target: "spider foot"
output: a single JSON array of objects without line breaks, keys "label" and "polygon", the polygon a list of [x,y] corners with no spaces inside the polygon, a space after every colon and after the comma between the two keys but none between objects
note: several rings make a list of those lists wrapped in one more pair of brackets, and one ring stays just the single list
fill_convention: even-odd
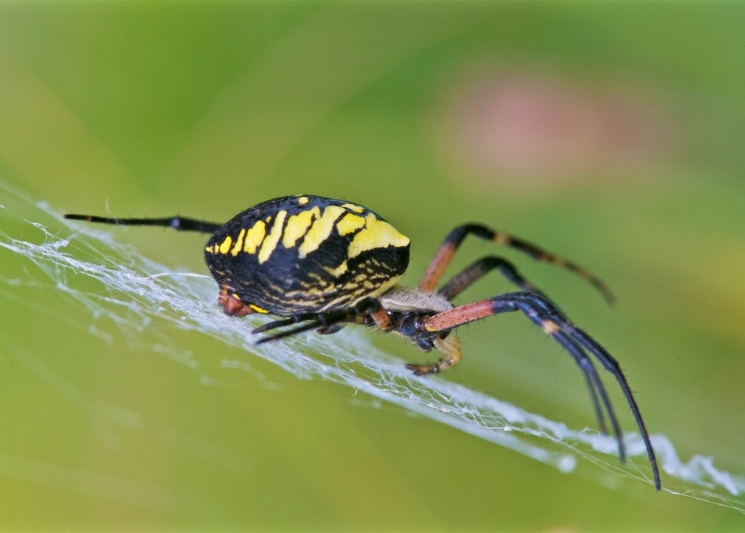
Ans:
[{"label": "spider foot", "polygon": [[429,364],[407,364],[406,366],[409,370],[413,371],[415,375],[419,376],[439,373],[443,372],[456,365],[461,359],[460,346],[460,342],[458,338],[453,336],[449,336],[444,338],[436,338],[432,341],[434,346],[445,354],[437,362]]},{"label": "spider foot", "polygon": [[342,323],[334,324],[320,328],[316,330],[318,334],[325,335],[334,334],[344,328],[346,324]]},{"label": "spider foot", "polygon": [[419,376],[440,373],[439,362],[438,363],[426,364],[407,364],[406,367],[407,369],[412,371],[415,375]]}]

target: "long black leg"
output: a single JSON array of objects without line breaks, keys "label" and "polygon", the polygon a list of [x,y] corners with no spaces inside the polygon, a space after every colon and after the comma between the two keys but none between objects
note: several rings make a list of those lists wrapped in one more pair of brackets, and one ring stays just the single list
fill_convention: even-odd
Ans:
[{"label": "long black leg", "polygon": [[511,282],[525,291],[543,294],[539,289],[529,282],[519,273],[514,265],[506,259],[496,256],[487,256],[475,262],[453,277],[442,287],[437,292],[448,300],[451,300],[461,293],[492,270],[497,269]]},{"label": "long black leg", "polygon": [[660,479],[655,454],[644,422],[640,411],[624,374],[621,369],[617,360],[587,334],[570,323],[571,328],[574,330],[575,336],[583,347],[584,347],[599,359],[603,366],[615,377],[621,388],[631,409],[633,415],[638,426],[646,448],[649,460],[652,463],[655,481],[655,485],[658,490],[661,488]]},{"label": "long black leg", "polygon": [[572,355],[578,365],[584,372],[601,431],[606,434],[604,420],[598,399],[598,395],[607,412],[618,444],[620,460],[625,462],[625,451],[621,429],[606,390],[591,360],[585,353],[579,342],[561,328],[561,324],[570,323],[560,310],[544,296],[541,301],[549,304],[545,306],[526,305],[522,302],[518,302],[517,307],[525,314],[546,333],[550,335]]},{"label": "long black leg", "polygon": [[[563,333],[557,332],[552,335],[573,357],[580,368],[584,371],[593,403],[599,422],[599,426],[602,433],[607,433],[604,420],[598,399],[598,395],[607,412],[613,429],[613,433],[616,438],[619,450],[619,455],[621,462],[624,462],[626,457],[622,433],[618,421],[606,390],[591,360],[585,353],[580,346],[567,335]],[[538,323],[544,318],[533,321]]]},{"label": "long black leg", "polygon": [[529,242],[503,232],[494,230],[480,224],[472,224],[459,226],[452,230],[441,245],[427,268],[418,288],[423,291],[434,291],[445,270],[451,261],[456,251],[467,235],[471,234],[479,238],[517,249],[529,255],[538,261],[547,262],[567,269],[575,273],[595,286],[603,295],[608,302],[613,303],[614,297],[609,288],[596,276],[577,264],[557,255],[548,252]]},{"label": "long black leg", "polygon": [[71,214],[66,214],[63,218],[75,220],[114,225],[133,225],[170,227],[178,231],[192,231],[206,233],[213,233],[223,225],[221,224],[176,216],[175,217],[161,218],[110,218],[87,215]]},{"label": "long black leg", "polygon": [[[552,336],[577,359],[577,351],[587,350],[600,361],[604,368],[613,374],[622,390],[634,417],[645,445],[653,473],[655,486],[659,491],[661,487],[660,476],[654,451],[640,411],[618,362],[601,346],[592,338],[569,321],[560,310],[545,297],[531,292],[517,292],[503,295],[458,307],[428,318],[424,320],[424,328],[428,333],[451,329],[460,325],[493,315],[509,312],[521,311],[542,328],[544,332]],[[623,458],[623,444],[620,428],[615,420],[615,415],[609,407],[610,402],[602,387],[598,387],[601,398],[607,409],[618,441],[620,454]]]},{"label": "long black leg", "polygon": [[606,435],[608,434],[606,426],[603,412],[600,405],[597,391],[595,387],[592,379],[590,375],[585,370],[585,377],[587,386],[590,391],[592,404],[595,411],[598,422],[599,428],[601,433]]},{"label": "long black leg", "polygon": [[650,462],[654,465],[655,484],[659,491],[660,485],[659,474],[657,469],[656,458],[640,411],[619,363],[609,352],[582,330],[578,328],[561,314],[547,299],[531,297],[529,293],[523,293],[525,300],[533,300],[534,304],[539,307],[553,320],[552,313],[562,320],[561,328],[600,361],[604,368],[614,376],[623,392],[630,407],[645,444]]},{"label": "long black leg", "polygon": [[[545,331],[556,326],[564,335],[569,337],[597,358],[601,363],[616,379],[626,398],[639,429],[647,451],[649,461],[652,465],[655,485],[658,491],[661,487],[661,483],[655,455],[643,418],[626,379],[617,360],[610,355],[602,346],[572,323],[547,299],[531,293],[515,293],[514,295],[519,302],[520,309],[529,316],[528,309],[541,310],[542,314],[536,314],[535,318],[531,316],[532,320],[542,326]],[[612,411],[608,411],[616,434],[620,439],[620,431]],[[602,398],[604,389],[599,389]],[[623,441],[618,441],[620,447]]]}]

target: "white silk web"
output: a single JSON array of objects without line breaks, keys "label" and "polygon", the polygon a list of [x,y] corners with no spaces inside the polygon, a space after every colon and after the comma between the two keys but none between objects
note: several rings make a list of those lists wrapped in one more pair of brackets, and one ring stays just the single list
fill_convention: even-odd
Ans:
[{"label": "white silk web", "polygon": [[[14,287],[22,286],[63,292],[91,315],[87,333],[111,342],[107,329],[113,324],[137,342],[157,317],[160,342],[146,344],[152,352],[164,353],[198,372],[204,384],[219,385],[192,354],[169,338],[169,330],[190,330],[210,337],[215,342],[241,348],[246,357],[241,360],[223,360],[222,368],[251,371],[250,358],[259,356],[302,379],[318,378],[335,382],[515,451],[569,473],[582,461],[599,466],[598,475],[633,477],[652,485],[644,445],[636,432],[624,435],[629,457],[627,465],[619,465],[615,440],[590,429],[577,430],[444,379],[425,379],[414,377],[401,362],[372,345],[363,328],[348,328],[332,336],[304,334],[279,342],[256,345],[249,331],[265,318],[230,319],[215,304],[215,284],[209,276],[174,271],[142,256],[133,247],[117,243],[112,228],[68,221],[43,202],[36,202],[0,182],[0,254],[5,256],[0,265],[6,265],[9,253],[22,263],[36,265],[43,276],[26,271],[28,278],[20,279],[0,271],[0,297],[7,300],[3,305],[34,305],[12,297]],[[663,475],[663,490],[745,512],[745,477],[716,468],[712,457],[695,455],[684,463],[668,436],[654,433],[651,437]],[[20,226],[22,236],[13,237],[5,229]],[[91,290],[89,280],[97,280],[101,285]]]}]

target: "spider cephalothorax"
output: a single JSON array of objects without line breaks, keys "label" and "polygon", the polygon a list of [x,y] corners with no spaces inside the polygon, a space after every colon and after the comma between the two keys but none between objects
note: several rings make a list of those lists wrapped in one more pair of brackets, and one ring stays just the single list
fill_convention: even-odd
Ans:
[{"label": "spider cephalothorax", "polygon": [[[444,354],[435,363],[406,365],[417,375],[439,373],[457,364],[461,357],[459,340],[450,333],[457,327],[490,316],[508,312],[520,311],[568,351],[585,375],[601,430],[605,432],[605,412],[609,418],[622,461],[626,458],[621,430],[608,396],[588,353],[615,377],[626,398],[646,446],[657,490],[661,485],[655,455],[642,416],[618,362],[601,345],[575,326],[549,298],[524,278],[508,260],[492,255],[476,261],[438,288],[438,284],[461,242],[469,234],[523,251],[536,259],[569,269],[596,286],[610,303],[614,297],[598,278],[577,265],[518,238],[479,224],[465,224],[452,230],[438,250],[416,289],[396,285],[409,263],[409,239],[367,207],[345,201],[308,195],[275,198],[247,209],[223,225],[179,217],[131,219],[106,218],[83,215],[66,215],[66,218],[111,224],[167,226],[179,230],[213,233],[205,248],[205,261],[219,287],[218,302],[227,314],[239,317],[254,313],[270,314],[282,318],[252,330],[256,334],[286,328],[258,340],[265,343],[312,329],[324,334],[332,334],[351,322],[401,334],[426,353],[435,348]],[[495,268],[521,290],[458,306],[450,302],[465,289]]]}]

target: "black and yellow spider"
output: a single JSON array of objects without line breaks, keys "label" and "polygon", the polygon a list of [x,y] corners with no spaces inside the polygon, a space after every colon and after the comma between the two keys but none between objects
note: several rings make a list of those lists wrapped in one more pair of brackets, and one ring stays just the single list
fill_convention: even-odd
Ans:
[{"label": "black and yellow spider", "polygon": [[[459,326],[497,314],[520,311],[567,350],[584,373],[601,430],[606,433],[604,409],[607,413],[618,444],[621,461],[626,460],[622,433],[609,398],[588,353],[595,357],[617,380],[630,407],[645,444],[657,490],[662,488],[655,456],[642,416],[618,362],[597,342],[571,322],[558,307],[518,272],[508,260],[492,255],[476,261],[436,290],[438,283],[463,239],[469,234],[520,250],[537,259],[567,268],[595,285],[610,302],[613,297],[605,285],[595,276],[579,266],[527,242],[479,224],[465,224],[452,230],[436,253],[417,288],[396,285],[408,266],[410,240],[371,210],[357,204],[318,196],[302,195],[272,199],[245,210],[223,225],[179,217],[163,218],[120,219],[68,214],[65,218],[110,224],[166,226],[179,230],[213,233],[205,248],[205,260],[219,287],[218,301],[228,315],[239,317],[254,313],[270,314],[283,318],[252,330],[254,334],[287,328],[257,341],[268,342],[316,328],[322,334],[334,333],[350,322],[399,333],[427,353],[435,347],[445,354],[435,363],[406,365],[417,375],[439,373],[457,364],[461,357],[459,339],[450,333]],[[497,269],[521,290],[454,307],[451,300],[492,269]]]}]

